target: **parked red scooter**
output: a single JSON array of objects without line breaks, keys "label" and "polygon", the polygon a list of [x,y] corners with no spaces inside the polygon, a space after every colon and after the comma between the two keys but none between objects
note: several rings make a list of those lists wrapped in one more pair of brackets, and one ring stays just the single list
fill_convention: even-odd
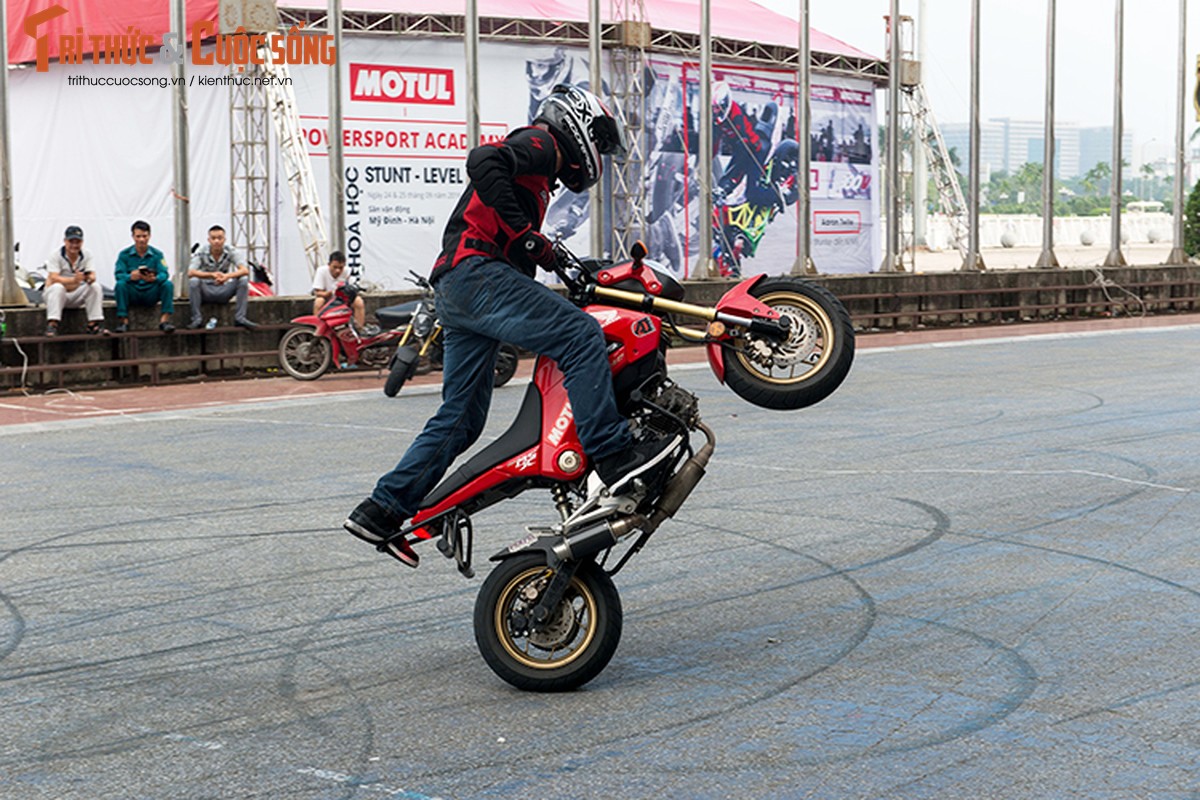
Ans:
[{"label": "parked red scooter", "polygon": [[[290,321],[296,326],[283,335],[279,347],[279,362],[287,373],[298,380],[315,380],[336,365],[343,369],[360,364],[369,368],[389,368],[383,391],[392,398],[414,374],[440,368],[442,351],[441,326],[437,319],[432,288],[424,278],[415,276],[423,294],[420,300],[377,309],[375,315],[386,329],[371,335],[363,335],[352,327],[353,306],[359,290],[353,285],[339,285],[332,300],[316,314],[297,317]],[[519,351],[508,343],[502,345],[495,369],[494,386],[501,387],[512,378],[518,366]]]},{"label": "parked red scooter", "polygon": [[365,336],[356,330],[352,324],[354,302],[359,290],[352,284],[342,284],[336,288],[333,299],[316,314],[297,317],[290,321],[296,326],[285,333],[279,345],[279,358],[282,368],[291,376],[299,380],[315,380],[333,367],[344,368],[359,364],[369,368],[382,368],[387,366],[395,345],[405,334],[405,327],[387,329],[370,336]]},{"label": "parked red scooter", "polygon": [[[528,535],[491,557],[499,562],[484,582],[474,607],[475,639],[485,660],[500,677],[518,688],[554,692],[578,687],[600,673],[615,652],[622,628],[621,604],[612,578],[682,504],[701,479],[716,444],[712,431],[701,421],[696,397],[669,379],[665,352],[671,335],[705,344],[715,376],[748,401],[771,409],[796,409],[821,401],[841,385],[853,360],[854,334],[847,311],[832,294],[820,286],[794,278],[757,276],[738,283],[711,308],[682,302],[683,289],[673,278],[644,264],[645,249],[639,242],[629,264],[579,260],[557,244],[558,272],[572,299],[601,324],[606,338],[617,403],[638,440],[669,439],[674,447],[609,490],[592,470],[580,444],[561,371],[553,361],[540,356],[517,417],[509,430],[450,474],[428,495],[402,535],[411,545],[437,537],[439,551],[456,561],[461,573],[472,577],[472,514],[529,489],[548,489],[559,519],[547,525],[527,527]],[[672,317],[690,317],[708,323],[702,331],[677,326]],[[691,437],[699,431],[707,441],[693,451]]]}]

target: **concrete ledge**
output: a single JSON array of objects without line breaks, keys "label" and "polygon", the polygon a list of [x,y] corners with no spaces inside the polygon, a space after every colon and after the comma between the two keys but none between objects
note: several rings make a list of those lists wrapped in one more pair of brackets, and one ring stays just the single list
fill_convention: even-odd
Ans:
[{"label": "concrete ledge", "polygon": [[[1080,319],[1114,315],[1176,313],[1200,310],[1200,265],[1174,265],[1145,267],[986,271],[819,276],[809,279],[831,290],[845,303],[858,330],[901,330],[939,326],[995,324],[1039,320]],[[45,308],[7,308],[8,339],[31,341],[26,350],[32,364],[97,364],[93,369],[72,366],[51,382],[64,385],[141,382],[150,378],[146,368],[120,367],[116,373],[110,362],[137,359],[156,362],[153,376],[177,379],[223,373],[225,360],[237,361],[239,371],[277,368],[273,350],[292,319],[312,312],[312,297],[252,298],[249,317],[264,328],[250,333],[232,327],[233,304],[204,307],[204,317],[216,316],[220,329],[203,335],[182,330],[169,336],[157,331],[157,309],[132,308],[131,333],[109,337],[84,336],[85,321],[82,310],[66,310],[57,339],[38,342],[45,329]],[[687,301],[710,306],[734,284],[729,280],[687,282]],[[418,298],[418,290],[363,295],[369,317],[380,307]],[[20,367],[23,361],[11,342],[0,342],[0,367]],[[0,387],[19,385],[19,375],[10,370],[0,376]],[[189,313],[183,300],[175,313],[176,325],[185,324]],[[115,306],[105,304],[106,326],[115,327]]]}]

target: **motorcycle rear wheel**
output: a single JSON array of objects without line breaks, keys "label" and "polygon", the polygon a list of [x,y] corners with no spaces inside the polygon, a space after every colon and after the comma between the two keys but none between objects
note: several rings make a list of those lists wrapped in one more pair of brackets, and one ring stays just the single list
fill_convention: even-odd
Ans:
[{"label": "motorcycle rear wheel", "polygon": [[531,630],[523,624],[552,575],[542,554],[529,554],[506,559],[496,566],[483,583],[475,605],[474,626],[477,645],[488,666],[502,679],[518,689],[541,692],[569,691],[587,683],[602,671],[616,651],[622,630],[623,616],[619,596],[611,578],[591,560],[583,563],[572,579],[558,608],[552,613],[550,623],[541,630]]},{"label": "motorcycle rear wheel", "polygon": [[299,327],[289,330],[283,337],[279,346],[279,359],[281,367],[292,377],[298,380],[315,380],[328,371],[332,363],[332,346],[327,338],[317,335],[311,327]]},{"label": "motorcycle rear wheel", "polygon": [[497,355],[493,385],[496,389],[506,384],[515,374],[519,361],[519,351],[515,346],[507,343],[501,343]]},{"label": "motorcycle rear wheel", "polygon": [[838,298],[825,288],[807,281],[786,277],[773,277],[761,281],[752,292],[753,296],[791,321],[791,334],[786,342],[774,342],[764,337],[753,335],[737,340],[733,348],[725,351],[725,379],[730,388],[743,399],[761,407],[778,410],[798,409],[814,404],[828,397],[845,379],[853,361],[855,336],[848,312]]}]

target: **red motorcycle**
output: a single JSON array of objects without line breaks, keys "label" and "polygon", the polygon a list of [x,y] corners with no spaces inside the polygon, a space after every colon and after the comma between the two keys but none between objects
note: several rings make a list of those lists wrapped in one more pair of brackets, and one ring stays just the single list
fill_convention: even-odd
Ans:
[{"label": "red motorcycle", "polygon": [[[670,276],[643,263],[645,248],[638,242],[631,263],[579,261],[558,243],[558,272],[572,300],[601,323],[606,339],[618,406],[638,440],[669,438],[672,444],[664,456],[615,486],[612,495],[592,470],[579,442],[561,371],[553,361],[540,356],[517,416],[509,430],[450,474],[426,497],[408,527],[396,534],[413,545],[432,538],[463,575],[472,578],[473,514],[530,489],[547,489],[558,517],[552,524],[527,527],[528,535],[491,557],[498,564],[483,582],[474,610],[475,637],[482,656],[497,675],[517,688],[539,691],[565,691],[584,684],[601,672],[617,649],[623,621],[619,596],[612,579],[659,527],[676,513],[703,475],[716,443],[714,434],[701,420],[696,397],[669,379],[665,353],[672,336],[703,344],[716,377],[749,402],[771,409],[797,409],[823,400],[843,382],[853,361],[854,335],[848,313],[835,296],[820,286],[794,278],[757,276],[738,283],[711,308],[683,302],[683,287]],[[687,317],[708,323],[703,329],[680,327],[674,318]],[[697,432],[706,440],[697,451],[690,441]]]},{"label": "red motorcycle", "polygon": [[[315,380],[336,365],[343,369],[356,365],[389,370],[384,389],[386,395],[392,398],[413,375],[441,367],[441,326],[437,319],[433,291],[427,280],[414,274],[415,281],[422,290],[422,299],[379,309],[374,314],[385,329],[367,336],[359,332],[352,325],[354,300],[359,292],[354,285],[339,285],[332,300],[315,315],[305,315],[290,320],[296,327],[289,330],[280,341],[279,358],[282,368],[291,376],[299,380]],[[500,387],[513,377],[518,365],[519,351],[506,342],[501,348],[495,369],[494,386]]]},{"label": "red motorcycle", "polygon": [[358,294],[358,288],[351,284],[338,285],[332,299],[317,314],[300,316],[290,320],[296,326],[285,333],[279,344],[279,358],[282,368],[292,377],[299,380],[315,380],[328,371],[336,364],[340,369],[360,364],[370,368],[385,368],[392,356],[393,345],[405,335],[404,328],[390,328],[366,337],[356,330],[352,324],[354,301]]}]

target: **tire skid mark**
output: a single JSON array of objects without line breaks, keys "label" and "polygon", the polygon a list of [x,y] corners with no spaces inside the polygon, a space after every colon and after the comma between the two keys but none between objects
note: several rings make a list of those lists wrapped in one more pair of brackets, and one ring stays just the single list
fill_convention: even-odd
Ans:
[{"label": "tire skid mark", "polygon": [[0,592],[0,602],[7,611],[11,624],[12,630],[6,641],[0,644],[0,663],[16,650],[24,637],[26,626],[25,620],[19,609],[6,593]]},{"label": "tire skid mark", "polygon": [[[355,593],[322,617],[312,621],[303,628],[299,639],[291,645],[291,652],[283,661],[277,683],[280,694],[289,705],[296,709],[305,727],[322,736],[329,736],[337,734],[319,718],[307,712],[306,703],[298,698],[295,677],[296,666],[301,657],[310,659],[332,676],[358,712],[356,716],[357,730],[355,735],[362,738],[359,761],[364,766],[375,746],[375,724],[370,705],[362,699],[343,671],[329,664],[320,656],[309,651],[317,631],[330,622],[340,618],[342,610],[356,601],[368,590],[364,588]],[[351,798],[355,793],[355,784],[345,788],[345,798]]]},{"label": "tire skid mark", "polygon": [[[950,521],[946,514],[932,505],[903,498],[894,498],[929,514],[934,522],[928,534],[917,542],[894,552],[851,567],[838,567],[791,546],[719,526],[697,523],[678,518],[680,522],[746,539],[802,557],[824,568],[821,574],[736,594],[727,594],[720,598],[674,605],[670,608],[637,613],[637,618],[647,620],[674,615],[683,610],[692,610],[794,588],[815,581],[838,578],[846,582],[855,592],[865,610],[864,618],[845,644],[822,663],[782,684],[717,710],[630,734],[589,742],[583,748],[590,751],[673,733],[751,708],[773,699],[835,666],[849,656],[866,640],[878,617],[874,599],[850,573],[910,555],[943,537],[950,530]],[[520,761],[544,758],[545,753],[518,756],[507,762],[492,761],[471,765],[472,770],[487,770]],[[464,769],[461,765],[452,769],[429,770],[409,778],[433,778],[460,773]],[[579,756],[574,762],[604,760],[605,754],[585,757]],[[643,746],[652,746],[648,740]]]}]

